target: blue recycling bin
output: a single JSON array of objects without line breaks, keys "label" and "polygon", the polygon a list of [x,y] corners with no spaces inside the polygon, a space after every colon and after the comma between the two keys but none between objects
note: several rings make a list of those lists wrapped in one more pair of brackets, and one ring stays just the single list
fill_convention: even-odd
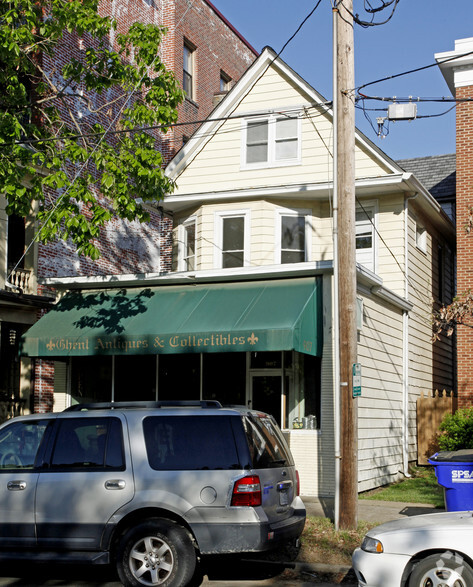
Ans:
[{"label": "blue recycling bin", "polygon": [[454,451],[443,451],[436,453],[428,459],[428,462],[435,467],[435,472],[439,485],[444,486],[444,492],[445,506],[447,511],[460,511],[473,510],[473,449],[465,449]]}]

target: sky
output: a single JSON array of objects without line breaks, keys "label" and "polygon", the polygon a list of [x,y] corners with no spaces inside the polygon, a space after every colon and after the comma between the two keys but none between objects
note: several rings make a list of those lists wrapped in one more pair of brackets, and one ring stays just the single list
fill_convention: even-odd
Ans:
[{"label": "sky", "polygon": [[[455,40],[473,37],[473,0],[400,0],[392,19],[384,25],[366,28],[355,25],[354,42],[356,86],[425,66],[435,62],[434,54],[455,50]],[[419,103],[417,107],[418,118],[413,121],[390,122],[388,135],[384,138],[377,137],[377,116],[386,116],[385,112],[366,112],[375,126],[375,131],[366,119],[363,110],[357,108],[356,127],[394,160],[444,154],[455,152],[455,109],[446,115],[434,116],[448,110],[453,104]],[[318,2],[316,0],[211,0],[216,7],[258,52],[268,45],[278,53]],[[283,60],[327,99],[332,99],[332,10],[330,0],[321,0],[321,4],[280,56]],[[431,98],[452,97],[438,66],[371,86],[362,91],[369,95]],[[364,11],[365,0],[353,0],[354,12],[366,21],[367,15]],[[387,108],[387,103],[370,101],[365,104],[369,108]],[[371,6],[380,6],[381,0],[370,0]],[[388,7],[382,14],[391,14]]]}]

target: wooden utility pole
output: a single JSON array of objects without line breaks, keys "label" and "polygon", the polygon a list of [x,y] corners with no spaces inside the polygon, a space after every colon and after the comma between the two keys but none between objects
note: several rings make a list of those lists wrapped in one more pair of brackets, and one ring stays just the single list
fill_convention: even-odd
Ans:
[{"label": "wooden utility pole", "polygon": [[336,28],[336,76],[337,96],[336,100],[337,138],[337,158],[338,220],[338,251],[340,370],[340,445],[339,528],[344,529],[353,529],[357,527],[358,475],[357,450],[357,401],[353,396],[352,370],[357,358],[356,303],[356,257],[355,234],[356,207],[355,200],[355,132],[354,67],[353,0],[341,0],[338,4],[338,10]]}]

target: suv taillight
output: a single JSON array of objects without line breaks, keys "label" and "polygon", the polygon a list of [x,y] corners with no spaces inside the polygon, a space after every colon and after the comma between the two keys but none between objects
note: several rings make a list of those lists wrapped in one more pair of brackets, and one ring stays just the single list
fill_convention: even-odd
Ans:
[{"label": "suv taillight", "polygon": [[231,504],[233,506],[251,506],[253,507],[261,505],[262,501],[261,486],[259,476],[246,476],[235,483],[233,490]]},{"label": "suv taillight", "polygon": [[299,496],[300,494],[300,478],[299,473],[296,469],[295,474],[296,472],[296,496]]}]

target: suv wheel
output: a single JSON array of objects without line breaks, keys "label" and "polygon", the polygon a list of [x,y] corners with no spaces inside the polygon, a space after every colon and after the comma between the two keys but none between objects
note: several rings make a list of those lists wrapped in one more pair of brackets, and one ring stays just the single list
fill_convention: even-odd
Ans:
[{"label": "suv wheel", "polygon": [[170,520],[160,519],[154,519],[143,523],[129,530],[122,539],[119,545],[117,556],[117,568],[120,579],[124,585],[135,587],[149,586],[174,587],[183,587],[188,584],[194,574],[196,563],[196,554],[189,531]]}]

